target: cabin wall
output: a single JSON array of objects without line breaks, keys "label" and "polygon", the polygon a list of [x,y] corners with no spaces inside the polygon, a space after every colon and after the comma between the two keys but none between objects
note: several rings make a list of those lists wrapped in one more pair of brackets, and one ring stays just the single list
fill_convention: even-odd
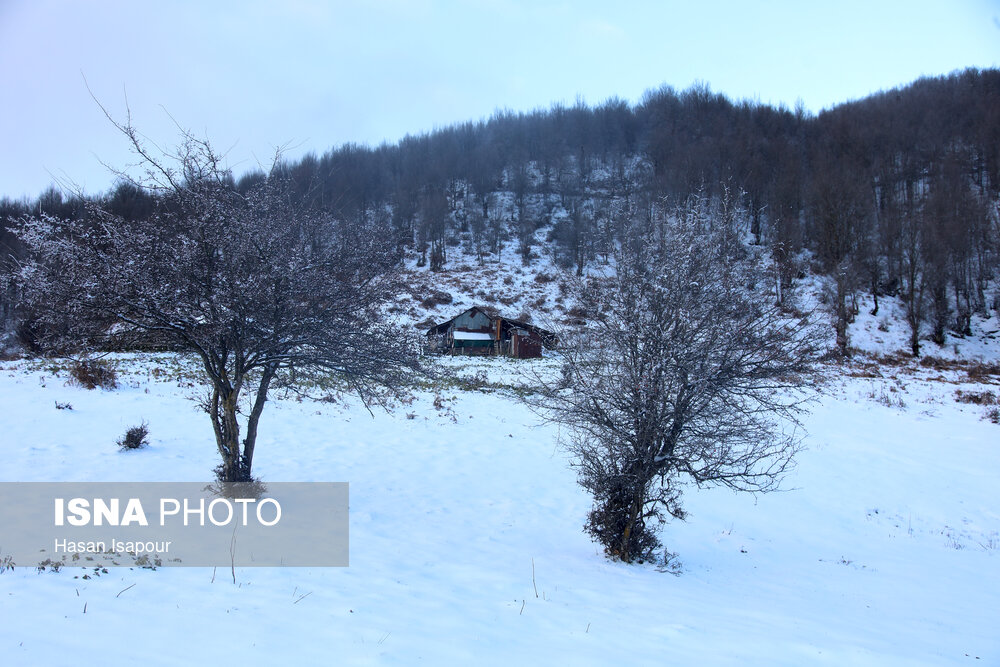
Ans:
[{"label": "cabin wall", "polygon": [[541,358],[542,354],[542,345],[541,338],[535,334],[527,333],[523,335],[519,332],[513,332],[511,339],[511,356],[522,359],[535,358]]}]

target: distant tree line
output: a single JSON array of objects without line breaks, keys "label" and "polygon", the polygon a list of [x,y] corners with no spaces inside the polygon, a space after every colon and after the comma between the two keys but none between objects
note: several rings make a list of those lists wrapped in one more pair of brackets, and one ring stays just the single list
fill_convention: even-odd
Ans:
[{"label": "distant tree line", "polygon": [[[1000,301],[990,282],[996,272],[1000,179],[1000,70],[972,70],[926,79],[818,113],[749,101],[735,102],[701,85],[679,92],[668,86],[651,91],[635,106],[615,98],[593,107],[580,103],[523,113],[500,110],[487,120],[465,123],[376,147],[351,144],[279,166],[300,205],[362,228],[379,227],[397,252],[409,248],[433,271],[447,268],[451,249],[462,245],[482,262],[511,246],[529,264],[544,244],[560,264],[581,274],[588,264],[607,260],[640,220],[650,220],[663,201],[679,203],[693,194],[721,196],[724,190],[743,193],[751,243],[770,247],[777,269],[775,279],[779,301],[809,261],[814,270],[833,278],[832,309],[836,315],[839,345],[848,351],[847,325],[858,311],[858,295],[886,296],[899,296],[905,306],[913,354],[919,354],[922,334],[942,343],[946,332],[968,333],[972,314],[998,309]],[[29,212],[71,219],[81,214],[87,202],[52,189],[33,202],[0,200],[0,247],[15,256],[23,251],[7,231],[12,222]],[[124,182],[99,198],[106,209],[125,219],[141,219],[156,208],[155,195]],[[262,172],[250,172],[233,181],[232,188],[246,193],[266,178]],[[7,294],[1,308],[12,308]]]}]

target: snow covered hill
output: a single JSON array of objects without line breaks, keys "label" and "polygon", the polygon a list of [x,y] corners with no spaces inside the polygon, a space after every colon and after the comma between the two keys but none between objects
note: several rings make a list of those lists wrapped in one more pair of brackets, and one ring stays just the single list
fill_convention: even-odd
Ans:
[{"label": "snow covered hill", "polygon": [[[438,362],[451,373],[488,380],[481,392],[444,386],[418,393],[413,403],[372,417],[352,399],[316,403],[278,394],[262,420],[255,470],[267,481],[348,481],[351,486],[351,566],[343,569],[237,569],[235,585],[228,571],[188,568],[37,571],[29,563],[0,575],[0,652],[6,665],[86,663],[167,665],[179,662],[261,664],[520,664],[879,665],[1000,664],[996,611],[1000,606],[1000,510],[996,488],[1000,464],[996,402],[1000,381],[971,367],[877,366],[867,362],[831,369],[821,398],[806,421],[806,447],[783,492],[755,498],[719,490],[685,490],[689,521],[666,526],[663,542],[681,558],[681,576],[607,561],[581,530],[590,500],[577,484],[553,427],[541,424],[501,386],[516,382],[523,363],[504,359],[445,359]],[[0,364],[0,397],[6,413],[1,441],[3,481],[200,481],[208,478],[217,456],[206,416],[188,398],[198,393],[173,355],[118,357],[121,386],[113,392],[70,386],[65,370],[55,364],[19,360]],[[124,454],[114,444],[126,427],[143,420],[149,423],[151,447]]]}]

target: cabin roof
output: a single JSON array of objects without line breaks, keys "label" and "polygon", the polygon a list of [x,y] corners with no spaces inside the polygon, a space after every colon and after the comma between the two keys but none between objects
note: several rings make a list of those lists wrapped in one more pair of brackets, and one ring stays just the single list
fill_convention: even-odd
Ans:
[{"label": "cabin roof", "polygon": [[441,334],[446,332],[454,321],[463,315],[475,311],[483,314],[492,320],[496,316],[496,312],[478,306],[474,306],[459,313],[450,319],[433,326],[427,331],[427,335]]},{"label": "cabin roof", "polygon": [[493,340],[493,335],[490,333],[461,331],[455,331],[453,335],[455,340]]}]

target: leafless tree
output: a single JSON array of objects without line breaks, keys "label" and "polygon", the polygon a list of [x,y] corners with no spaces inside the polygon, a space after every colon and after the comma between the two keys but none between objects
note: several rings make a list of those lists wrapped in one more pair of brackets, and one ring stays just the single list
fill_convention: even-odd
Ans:
[{"label": "leafless tree", "polygon": [[150,150],[129,121],[118,125],[139,158],[139,168],[119,175],[157,196],[153,213],[131,222],[111,212],[104,201],[92,201],[82,217],[74,221],[47,215],[24,220],[18,231],[33,259],[22,264],[19,276],[23,299],[40,320],[39,327],[56,347],[94,350],[116,342],[124,335],[135,335],[194,353],[200,359],[208,391],[204,402],[222,461],[217,473],[222,482],[250,480],[259,422],[272,382],[303,372],[331,373],[367,402],[378,400],[375,387],[398,388],[415,362],[402,330],[386,319],[384,303],[395,295],[389,230],[370,222],[364,229],[306,210],[292,194],[277,169],[241,193],[209,143],[185,132],[178,152],[167,156]]},{"label": "leafless tree", "polygon": [[650,559],[659,544],[655,529],[668,517],[684,518],[681,499],[682,484],[721,485],[738,491],[764,492],[776,489],[800,447],[796,433],[797,417],[808,397],[805,389],[818,348],[816,328],[805,319],[789,318],[764,291],[761,249],[745,245],[737,228],[738,211],[694,198],[671,214],[660,217],[651,229],[633,230],[632,241],[617,253],[615,275],[578,283],[578,297],[591,316],[591,325],[578,335],[561,338],[564,357],[561,379],[548,382],[531,401],[544,415],[566,428],[566,445],[574,455],[581,485],[593,495],[594,504],[585,529],[603,545],[608,556],[628,562]]}]

